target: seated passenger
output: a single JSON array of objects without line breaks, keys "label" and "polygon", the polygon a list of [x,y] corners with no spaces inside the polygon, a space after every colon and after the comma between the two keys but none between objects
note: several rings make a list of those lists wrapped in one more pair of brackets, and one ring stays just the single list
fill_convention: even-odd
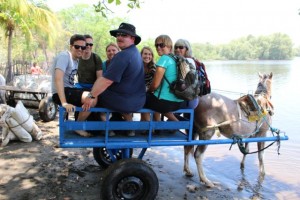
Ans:
[{"label": "seated passenger", "polygon": [[94,83],[98,77],[102,76],[102,61],[101,59],[96,53],[92,52],[93,44],[93,40],[92,36],[88,35],[84,35],[86,43],[86,48],[83,52],[82,56],[79,60],[77,75],[78,75],[78,81],[79,82],[74,85],[79,88],[84,88],[91,89]]},{"label": "seated passenger", "polygon": [[[97,78],[98,77],[102,76],[102,62],[101,58],[97,54],[92,51],[93,47],[93,39],[91,35],[85,34],[87,35],[84,35],[86,43],[86,49],[84,50],[81,58],[79,58],[78,69],[77,73],[78,79],[78,83],[75,83],[75,87],[78,88],[83,88],[89,91],[92,87]],[[103,121],[101,117],[101,114],[97,113],[91,113],[91,115],[86,119],[92,121],[97,121],[101,120]],[[78,112],[75,112],[75,118],[76,120],[78,116]]]},{"label": "seated passenger", "polygon": [[[102,63],[102,68],[103,74],[104,74],[109,66],[110,63],[115,54],[122,50],[114,43],[112,42],[106,46],[106,52],[107,60]],[[122,119],[122,115],[119,113],[114,112],[112,113],[111,114],[111,118],[109,119],[113,120]],[[105,113],[101,113],[101,119],[102,121],[106,121],[106,117]],[[110,131],[110,136],[111,136],[115,135],[114,131]]]},{"label": "seated passenger", "polygon": [[[156,71],[156,65],[154,61],[154,55],[152,49],[149,47],[143,47],[141,51],[141,55],[143,60],[144,71],[144,75],[146,90],[147,92],[153,80],[154,75]],[[141,113],[141,121],[150,121],[150,113]]]},{"label": "seated passenger", "polygon": [[107,60],[102,63],[102,69],[104,74],[109,65],[111,61],[115,54],[117,54],[120,50],[120,48],[116,45],[118,44],[113,43],[109,43],[106,47],[106,52]]},{"label": "seated passenger", "polygon": [[171,38],[167,35],[159,35],[155,40],[155,45],[157,52],[160,57],[156,64],[156,72],[147,94],[146,102],[144,107],[159,112],[155,114],[154,119],[159,122],[160,118],[159,113],[163,113],[169,120],[174,121],[179,121],[172,112],[179,109],[183,101],[182,99],[178,99],[174,94],[170,92],[169,85],[166,79],[170,82],[176,81],[177,75],[177,68],[175,60],[167,55],[172,53],[172,48],[173,46]]},{"label": "seated passenger", "polygon": [[[126,23],[121,23],[118,29],[110,31],[110,34],[115,37],[119,48],[122,50],[113,57],[109,66],[103,76],[97,79],[89,95],[84,101],[84,105],[82,106],[85,111],[89,109],[94,102],[94,98],[98,96],[98,101],[97,106],[111,109],[117,112],[123,113],[123,116],[126,121],[132,121],[132,113],[142,108],[145,102],[146,95],[145,91],[144,74],[142,59],[136,45],[140,43],[141,39],[136,33],[135,28],[133,25]],[[133,136],[135,135],[134,131],[129,131],[127,136]]]},{"label": "seated passenger", "polygon": [[[178,39],[175,44],[174,47],[174,53],[175,55],[179,55],[186,58],[190,64],[191,63],[196,69],[196,65],[194,60],[192,59],[193,57],[192,51],[190,43],[186,40],[182,39]],[[190,101],[184,101],[181,107],[183,109],[187,108],[194,109],[196,108],[199,102],[199,98],[197,96],[196,98]]]},{"label": "seated passenger", "polygon": [[[79,88],[75,88],[74,83],[74,78],[77,72],[79,59],[82,55],[82,51],[86,49],[86,44],[85,39],[83,35],[75,34],[70,39],[70,51],[65,51],[60,53],[54,60],[52,68],[52,95],[53,101],[57,104],[63,106],[67,112],[73,112],[76,106],[82,106],[84,99],[88,96],[89,92]],[[78,121],[85,121],[91,112],[80,112],[78,116]],[[77,130],[76,133],[82,136],[88,137],[92,135],[82,130]],[[96,104],[96,98],[95,101],[90,103],[90,107],[94,107]]]}]

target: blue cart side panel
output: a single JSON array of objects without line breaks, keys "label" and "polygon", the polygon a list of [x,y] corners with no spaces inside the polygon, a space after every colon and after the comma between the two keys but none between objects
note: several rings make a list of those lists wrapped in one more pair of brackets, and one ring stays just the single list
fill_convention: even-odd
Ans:
[{"label": "blue cart side panel", "polygon": [[[60,147],[67,148],[81,148],[104,147],[108,149],[144,148],[147,148],[155,146],[175,146],[196,145],[219,144],[231,144],[236,141],[229,139],[203,140],[193,140],[192,136],[193,134],[193,129],[194,109],[183,109],[175,111],[174,113],[188,113],[191,117],[185,121],[153,121],[153,117],[154,111],[147,109],[141,109],[135,113],[150,113],[151,121],[74,121],[74,119],[67,119],[65,109],[61,106],[59,109],[59,137]],[[248,138],[242,139],[242,142],[254,142],[265,141],[288,140],[287,136],[277,136],[275,137],[253,138]],[[125,134],[118,134],[112,137],[108,134],[110,130],[134,130],[137,135],[130,137]],[[90,112],[97,112],[106,113],[106,119],[109,119],[109,114],[114,111],[104,108],[91,108]],[[89,132],[93,132],[93,137],[83,137],[76,134],[73,130],[86,130]],[[153,134],[153,130],[161,130],[161,134]],[[76,111],[82,111],[82,108],[76,108]],[[146,130],[148,134],[143,134],[141,133]],[[177,130],[171,133],[167,130]]]}]

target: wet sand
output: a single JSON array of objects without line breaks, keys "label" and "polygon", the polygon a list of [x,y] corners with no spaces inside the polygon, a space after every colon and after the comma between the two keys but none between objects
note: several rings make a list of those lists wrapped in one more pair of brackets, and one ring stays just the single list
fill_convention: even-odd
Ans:
[{"label": "wet sand", "polygon": [[[101,199],[101,185],[105,170],[100,167],[94,159],[92,149],[81,148],[71,149],[63,149],[58,147],[58,124],[57,120],[47,123],[41,122],[35,114],[36,123],[44,133],[43,139],[39,141],[34,141],[30,143],[24,143],[19,141],[11,142],[5,147],[0,147],[0,199],[6,200],[15,199],[69,199],[80,200],[84,199],[91,200]],[[212,188],[207,188],[199,181],[197,173],[192,179],[185,177],[182,170],[183,164],[183,147],[156,147],[147,150],[143,160],[151,165],[159,180],[159,191],[156,199],[161,200],[172,199],[176,200],[187,199],[242,199],[237,191],[229,189],[217,183],[216,187]],[[172,152],[180,153],[180,155],[172,156]],[[133,156],[137,155],[137,148],[134,152]]]}]

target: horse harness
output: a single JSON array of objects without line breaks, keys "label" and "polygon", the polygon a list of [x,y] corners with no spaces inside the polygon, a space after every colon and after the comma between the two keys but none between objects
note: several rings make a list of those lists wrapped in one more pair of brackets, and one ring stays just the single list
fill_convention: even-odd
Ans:
[{"label": "horse harness", "polygon": [[[208,130],[211,129],[216,129],[220,127],[234,123],[242,120],[242,111],[248,119],[249,122],[256,122],[256,128],[254,132],[243,136],[249,137],[257,132],[257,131],[264,121],[262,120],[268,113],[271,117],[273,114],[273,106],[269,99],[267,98],[265,94],[261,94],[253,96],[254,95],[249,94],[241,97],[237,100],[237,104],[239,116],[240,117],[236,120],[228,120],[215,125],[209,126],[203,128],[199,128],[198,124],[197,126],[199,132],[203,132]],[[262,97],[267,101],[266,105],[267,104],[266,108],[263,108],[263,106],[258,104],[257,100],[255,99],[259,99]]]}]

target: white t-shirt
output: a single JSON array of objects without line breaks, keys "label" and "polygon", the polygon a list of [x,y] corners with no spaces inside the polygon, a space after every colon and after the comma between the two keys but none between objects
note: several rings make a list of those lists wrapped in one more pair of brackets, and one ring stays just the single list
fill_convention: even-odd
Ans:
[{"label": "white t-shirt", "polygon": [[55,69],[59,69],[63,71],[64,72],[64,76],[63,81],[64,83],[64,87],[68,87],[73,88],[74,86],[74,80],[76,73],[77,75],[78,64],[78,60],[73,60],[69,51],[65,51],[60,53],[59,53],[55,59],[54,60],[52,68],[52,94],[57,93],[57,91],[55,85]]}]

